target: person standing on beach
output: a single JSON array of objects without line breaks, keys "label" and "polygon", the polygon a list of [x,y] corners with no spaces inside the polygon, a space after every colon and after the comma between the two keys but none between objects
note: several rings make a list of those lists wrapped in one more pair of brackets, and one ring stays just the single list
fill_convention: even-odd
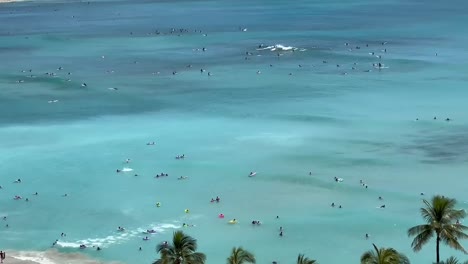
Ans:
[{"label": "person standing on beach", "polygon": [[6,257],[6,253],[2,251],[0,251],[0,258],[1,262],[0,263],[4,263],[3,262]]}]

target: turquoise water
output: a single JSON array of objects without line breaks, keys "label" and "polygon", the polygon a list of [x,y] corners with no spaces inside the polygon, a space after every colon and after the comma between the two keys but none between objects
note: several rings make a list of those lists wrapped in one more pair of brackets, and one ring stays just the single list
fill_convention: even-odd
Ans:
[{"label": "turquoise water", "polygon": [[[468,5],[462,1],[452,1],[451,5],[437,1],[361,1],[155,1],[46,2],[40,1],[0,5],[0,166],[0,216],[9,216],[0,229],[0,248],[46,251],[59,238],[58,249],[64,252],[82,252],[103,260],[118,260],[128,263],[150,263],[156,256],[154,249],[158,242],[170,239],[173,230],[181,228],[199,240],[199,250],[208,254],[208,264],[224,262],[233,246],[243,246],[254,252],[259,263],[293,262],[299,252],[326,263],[358,262],[361,254],[371,248],[371,243],[400,250],[415,263],[431,263],[435,256],[432,242],[418,254],[412,253],[405,230],[422,221],[418,213],[423,191],[426,197],[438,193],[457,198],[461,208],[468,209],[466,190],[468,108],[466,104],[467,36],[464,30]],[[296,52],[257,50],[259,44],[297,47]],[[142,231],[153,228],[158,232],[149,241],[142,241]],[[82,243],[105,248],[100,252],[76,249]],[[442,247],[442,257],[462,254]],[[372,63],[384,62],[384,70],[374,69]],[[210,198],[221,196],[221,204],[211,204]],[[12,200],[15,195],[29,198],[29,202]],[[240,220],[238,225],[226,224],[232,217]],[[262,220],[262,226],[251,226],[251,220]],[[115,173],[125,167],[133,168],[133,172]],[[154,174],[168,173],[169,177],[155,179]],[[122,234],[114,230],[122,225],[128,230]],[[284,237],[278,237],[280,225],[284,228]],[[183,161],[174,159],[181,154],[187,155]],[[344,178],[343,183],[335,183],[334,177]],[[332,201],[344,208],[330,208]],[[258,173],[256,177],[247,177],[252,170]],[[367,189],[360,185],[360,179],[369,185]],[[184,229],[182,223],[196,225]],[[11,183],[20,177],[22,184]],[[183,175],[189,179],[176,180]]]}]

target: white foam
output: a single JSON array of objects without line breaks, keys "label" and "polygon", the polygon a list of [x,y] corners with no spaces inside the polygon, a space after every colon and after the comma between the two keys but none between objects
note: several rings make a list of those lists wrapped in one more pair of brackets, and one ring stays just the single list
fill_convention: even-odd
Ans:
[{"label": "white foam", "polygon": [[177,225],[169,223],[156,223],[152,224],[151,223],[149,228],[145,228],[141,227],[133,230],[125,230],[124,232],[120,232],[116,235],[110,235],[105,237],[97,238],[90,238],[74,241],[76,242],[60,241],[57,242],[57,246],[65,248],[78,248],[82,245],[86,245],[88,247],[98,247],[98,246],[103,248],[108,247],[114,244],[120,244],[124,242],[139,236],[148,229],[152,229],[157,232],[154,234],[163,233],[167,230],[177,229],[181,227]]},{"label": "white foam", "polygon": [[122,172],[128,172],[133,171],[133,169],[128,167],[124,167],[122,170]]},{"label": "white foam", "polygon": [[295,51],[297,50],[302,51],[306,51],[306,49],[302,48],[300,49],[296,47],[292,46],[287,46],[280,44],[275,44],[275,45],[264,47],[259,48],[256,50],[262,50],[279,51]]}]

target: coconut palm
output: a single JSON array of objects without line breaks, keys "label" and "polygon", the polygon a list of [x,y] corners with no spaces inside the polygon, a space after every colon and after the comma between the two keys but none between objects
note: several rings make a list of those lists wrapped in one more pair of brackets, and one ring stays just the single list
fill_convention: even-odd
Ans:
[{"label": "coconut palm", "polygon": [[204,264],[206,259],[205,253],[196,252],[197,246],[197,240],[185,234],[181,231],[176,231],[173,235],[173,240],[171,244],[166,242],[158,245],[157,247],[157,251],[160,255],[160,258],[153,262],[153,264]]},{"label": "coconut palm", "polygon": [[460,263],[458,259],[452,256],[453,257],[450,257],[446,260],[439,263],[440,264],[468,264],[468,261],[462,262],[464,263]]},{"label": "coconut palm", "polygon": [[459,242],[459,239],[464,239],[468,238],[468,234],[462,232],[468,228],[458,222],[466,216],[466,211],[455,209],[456,201],[457,200],[437,195],[432,198],[431,201],[423,200],[425,207],[420,209],[426,224],[415,226],[408,230],[408,236],[414,236],[414,239],[411,245],[414,251],[419,251],[425,244],[429,242],[432,237],[436,234],[436,263],[440,262],[439,246],[441,241],[453,248],[467,253],[463,247]]},{"label": "coconut palm", "polygon": [[255,256],[250,252],[246,250],[245,250],[241,247],[234,247],[229,258],[227,258],[227,264],[238,264],[251,263],[255,264],[256,262]]},{"label": "coconut palm", "polygon": [[374,243],[373,246],[375,251],[370,250],[364,253],[361,257],[361,264],[409,264],[410,262],[408,258],[404,255],[392,248],[378,248]]},{"label": "coconut palm", "polygon": [[302,254],[299,254],[297,260],[297,264],[317,264],[319,263],[315,260],[310,259],[306,257]]}]

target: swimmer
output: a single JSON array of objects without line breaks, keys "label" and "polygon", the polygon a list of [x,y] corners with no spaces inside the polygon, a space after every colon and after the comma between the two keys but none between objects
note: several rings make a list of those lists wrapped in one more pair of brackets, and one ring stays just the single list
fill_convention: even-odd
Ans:
[{"label": "swimmer", "polygon": [[335,203],[333,202],[332,201],[331,207],[335,207]]},{"label": "swimmer", "polygon": [[380,208],[385,208],[385,205],[381,205]]},{"label": "swimmer", "polygon": [[369,236],[366,232],[365,237],[367,240],[369,237]]},{"label": "swimmer", "polygon": [[131,159],[127,158],[125,161],[126,163],[130,163]]},{"label": "swimmer", "polygon": [[139,251],[142,251],[142,249],[143,248],[139,247]]},{"label": "swimmer", "polygon": [[384,200],[383,199],[380,195],[378,199],[380,200]]},{"label": "swimmer", "polygon": [[283,236],[283,232],[281,231],[279,234],[279,236],[283,237],[281,236]]},{"label": "swimmer", "polygon": [[99,251],[102,249],[98,246],[96,250]]},{"label": "swimmer", "polygon": [[16,179],[18,180],[14,181],[14,183],[21,183],[21,179]]},{"label": "swimmer", "polygon": [[215,200],[217,201],[215,202],[220,202],[220,198],[217,196]]},{"label": "swimmer", "polygon": [[281,227],[279,229],[281,233],[283,231],[283,227]]},{"label": "swimmer", "polygon": [[65,194],[62,195],[62,197],[67,197],[69,195],[65,193]]}]

